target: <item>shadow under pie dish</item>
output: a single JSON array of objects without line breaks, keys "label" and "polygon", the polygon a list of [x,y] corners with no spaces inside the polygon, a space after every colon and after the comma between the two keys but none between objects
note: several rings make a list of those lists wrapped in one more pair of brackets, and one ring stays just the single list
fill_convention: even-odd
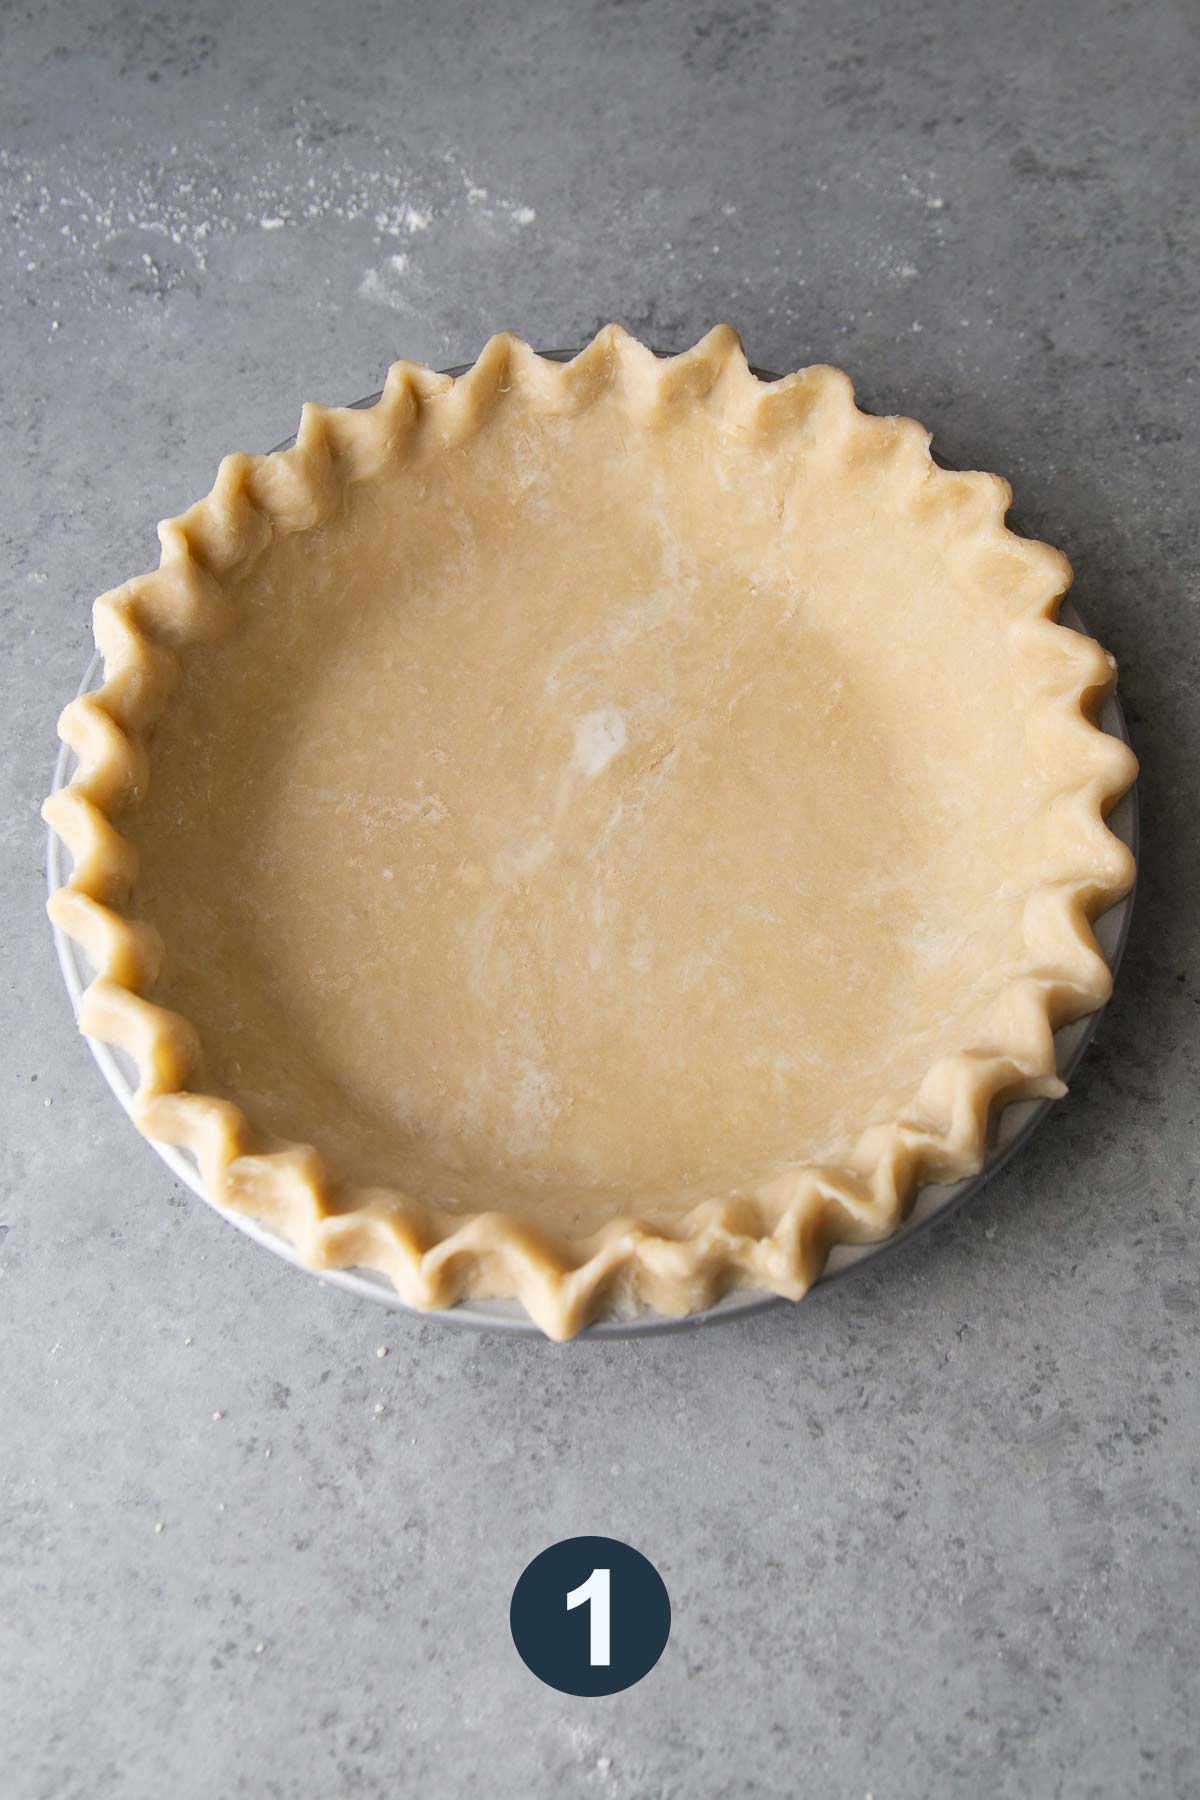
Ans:
[{"label": "shadow under pie dish", "polygon": [[60,729],[79,766],[45,811],[76,863],[49,910],[98,972],[81,1005],[80,1026],[137,1062],[140,1129],[195,1156],[211,1197],[282,1232],[312,1267],[379,1269],[409,1305],[443,1308],[465,1295],[514,1295],[548,1334],[563,1338],[618,1302],[683,1315],[735,1284],[799,1298],[836,1242],[882,1240],[896,1229],[918,1183],[969,1176],[983,1163],[990,1116],[1007,1101],[1060,1092],[1052,1031],[1105,1002],[1111,978],[1090,926],[1132,883],[1132,857],[1103,821],[1136,772],[1131,753],[1094,723],[1116,669],[1096,643],[1053,622],[1071,571],[1061,554],[1006,530],[1007,484],[937,468],[919,425],[859,413],[847,377],[826,367],[760,382],[728,327],[664,360],[612,326],[567,365],[499,336],[458,380],[398,362],[372,409],[306,407],[294,449],[224,459],[212,494],[161,528],[162,566],[95,603],[105,683],[67,708]]}]

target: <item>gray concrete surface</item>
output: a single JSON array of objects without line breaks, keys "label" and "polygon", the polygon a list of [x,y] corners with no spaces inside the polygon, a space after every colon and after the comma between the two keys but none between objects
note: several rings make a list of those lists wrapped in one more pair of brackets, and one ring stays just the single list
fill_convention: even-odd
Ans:
[{"label": "gray concrete surface", "polygon": [[[1185,1795],[1199,1793],[1195,1180],[1198,1052],[1196,761],[1200,723],[1195,369],[1198,15],[1194,4],[901,0],[880,9],[816,3],[414,4],[11,2],[0,13],[0,244],[3,248],[3,893],[0,1013],[0,1793],[15,1800],[158,1796],[672,1796]],[[92,594],[149,564],[153,524],[207,488],[220,453],[285,437],[305,396],[342,401],[376,388],[392,355],[460,361],[501,325],[550,344],[578,341],[611,316],[666,344],[729,317],[763,365],[842,362],[871,405],[920,415],[950,458],[1010,475],[1024,524],[1068,549],[1088,616],[1118,655],[1145,782],[1144,880],[1123,982],[1074,1091],[1012,1168],[953,1225],[812,1302],[703,1335],[565,1348],[481,1338],[381,1313],[277,1264],[178,1187],[117,1111],[70,1022],[42,915],[40,801],[50,770],[54,716],[86,663]],[[535,1550],[591,1530],[628,1539],[657,1561],[674,1597],[675,1633],[659,1669],[623,1697],[583,1702],[541,1688],[514,1656],[505,1625],[511,1583]]]}]

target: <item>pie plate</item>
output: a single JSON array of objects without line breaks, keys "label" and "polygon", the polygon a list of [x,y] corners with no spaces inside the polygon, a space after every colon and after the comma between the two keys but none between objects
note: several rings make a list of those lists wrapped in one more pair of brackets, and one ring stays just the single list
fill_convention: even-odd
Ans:
[{"label": "pie plate", "polygon": [[[923,1185],[904,1223],[884,1242],[838,1246],[831,1250],[822,1280],[834,1280],[958,1206],[1004,1164],[1026,1140],[1053,1103],[1047,1099],[1012,1102],[999,1112],[987,1160],[979,1173],[953,1183]],[[706,1310],[680,1318],[640,1311],[607,1316],[586,1329],[594,1337],[684,1328],[743,1315],[778,1302],[776,1295],[739,1287]],[[421,1314],[449,1323],[536,1334],[541,1331],[518,1301],[466,1297],[451,1309]],[[107,1081],[127,1111],[134,1112],[135,1065],[122,1051],[90,1037],[88,1042]],[[385,1305],[410,1311],[386,1278],[368,1271],[322,1269],[320,1279]],[[1095,922],[1095,934],[1101,953],[1115,974],[1126,939],[1132,904],[1132,891]],[[1096,1029],[1100,1013],[1092,1011],[1057,1032],[1054,1042],[1058,1073],[1067,1081]],[[54,936],[63,975],[76,1012],[92,973],[81,947],[56,926]],[[215,1209],[251,1237],[298,1267],[307,1267],[289,1241],[250,1216],[218,1205]],[[176,1176],[212,1205],[194,1160],[182,1149],[155,1141],[154,1148]],[[1108,828],[1136,855],[1137,815],[1136,789],[1130,789],[1112,810]],[[70,877],[70,854],[53,830],[48,837],[47,872],[52,894]],[[1100,723],[1105,732],[1127,744],[1128,739],[1120,704],[1112,694],[1105,702]],[[64,743],[53,774],[55,792],[70,781],[75,764],[74,752]],[[1063,600],[1058,623],[1086,634],[1086,628],[1075,606]],[[84,678],[80,694],[93,690],[101,681],[101,658],[95,656]],[[574,351],[542,352],[554,361],[569,361]],[[377,395],[355,405],[371,406]],[[755,370],[765,381],[775,378]]]}]

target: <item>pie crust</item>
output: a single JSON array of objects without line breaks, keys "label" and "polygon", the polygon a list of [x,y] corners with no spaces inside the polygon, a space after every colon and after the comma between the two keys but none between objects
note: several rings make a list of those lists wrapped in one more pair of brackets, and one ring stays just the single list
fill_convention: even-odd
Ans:
[{"label": "pie crust", "polygon": [[1061,1091],[1052,1032],[1106,1001],[1111,981],[1090,923],[1131,886],[1133,858],[1102,821],[1137,773],[1131,752],[1095,724],[1116,666],[1095,642],[1053,622],[1072,571],[1060,552],[1007,531],[1008,484],[935,466],[920,425],[858,412],[847,376],[823,366],[760,382],[728,326],[666,360],[611,325],[565,366],[500,335],[458,380],[398,361],[372,409],[305,407],[294,449],[224,458],[211,494],[160,528],[161,566],[95,602],[104,685],[66,707],[59,727],[79,766],[43,811],[75,860],[49,911],[97,970],[79,1013],[83,1032],[126,1050],[139,1069],[135,1119],[146,1136],[190,1150],[212,1197],[281,1231],[311,1266],[381,1269],[413,1307],[444,1308],[465,1295],[515,1295],[548,1335],[565,1339],[607,1307],[636,1302],[673,1315],[704,1308],[732,1284],[803,1296],[835,1242],[885,1239],[899,1224],[917,1184],[978,1171],[997,1106]]}]

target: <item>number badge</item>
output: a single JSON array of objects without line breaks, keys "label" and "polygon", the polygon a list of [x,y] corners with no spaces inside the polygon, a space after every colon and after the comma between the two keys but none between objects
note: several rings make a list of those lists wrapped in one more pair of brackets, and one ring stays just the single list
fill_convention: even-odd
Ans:
[{"label": "number badge", "polygon": [[641,1680],[656,1664],[667,1643],[671,1626],[671,1603],[661,1576],[647,1558],[631,1547],[611,1538],[589,1536],[566,1539],[547,1548],[531,1561],[516,1583],[510,1607],[510,1627],[514,1643],[524,1662],[541,1681],[563,1692],[582,1697],[617,1693]]}]

